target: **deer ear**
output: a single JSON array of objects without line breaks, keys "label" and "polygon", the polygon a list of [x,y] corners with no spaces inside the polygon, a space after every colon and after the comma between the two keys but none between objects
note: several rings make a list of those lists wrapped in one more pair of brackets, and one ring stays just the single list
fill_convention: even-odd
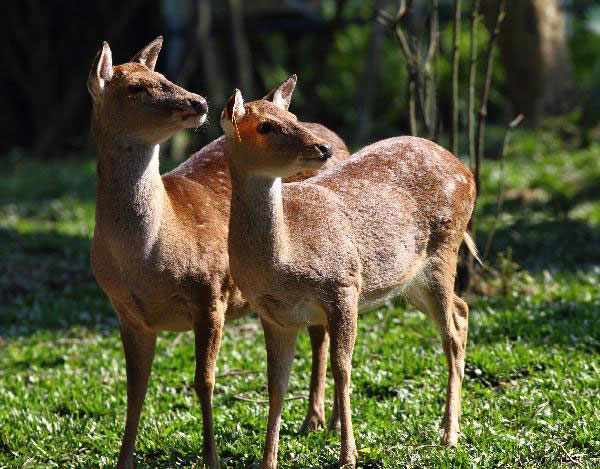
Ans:
[{"label": "deer ear", "polygon": [[293,74],[285,81],[280,85],[267,94],[263,99],[270,101],[277,105],[279,107],[285,110],[288,110],[291,100],[292,94],[295,88],[297,82],[297,78],[296,74]]},{"label": "deer ear", "polygon": [[102,93],[107,82],[111,79],[113,75],[112,54],[108,43],[105,41],[101,50],[97,54],[88,78],[87,86],[90,93],[94,98],[98,98]]},{"label": "deer ear", "polygon": [[224,131],[227,136],[234,136],[238,139],[240,139],[238,125],[245,115],[244,104],[242,94],[237,88],[234,94],[228,99],[226,106],[221,115],[221,125]]},{"label": "deer ear", "polygon": [[157,59],[163,43],[163,36],[159,36],[151,42],[136,54],[130,61],[140,63],[146,66],[151,70],[154,70],[156,65]]}]

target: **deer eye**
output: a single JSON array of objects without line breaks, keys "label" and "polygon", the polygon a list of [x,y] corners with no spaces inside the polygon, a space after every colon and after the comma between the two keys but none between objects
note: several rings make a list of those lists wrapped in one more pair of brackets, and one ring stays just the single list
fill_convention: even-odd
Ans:
[{"label": "deer eye", "polygon": [[265,134],[273,130],[273,127],[267,122],[261,122],[257,127],[257,132],[261,134]]},{"label": "deer eye", "polygon": [[141,92],[145,89],[143,85],[139,83],[129,84],[128,89],[129,93],[133,93],[133,94]]}]

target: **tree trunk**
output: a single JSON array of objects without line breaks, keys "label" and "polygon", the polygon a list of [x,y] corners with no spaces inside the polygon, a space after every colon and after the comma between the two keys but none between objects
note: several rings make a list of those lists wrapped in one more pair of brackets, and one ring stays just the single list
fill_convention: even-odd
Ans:
[{"label": "tree trunk", "polygon": [[[375,95],[378,72],[382,51],[382,47],[385,30],[384,24],[380,22],[374,21],[372,25],[372,32],[370,40],[369,52],[365,60],[365,65],[362,75],[362,91],[359,96],[358,105],[358,122],[356,134],[356,142],[362,145],[367,142],[370,136],[372,120],[373,106]],[[376,0],[375,7],[375,16],[377,16],[378,12],[386,6],[387,0]]]},{"label": "tree trunk", "polygon": [[[535,122],[541,115],[565,112],[573,103],[573,77],[566,36],[566,14],[560,5],[562,0],[508,0],[507,5],[507,14],[498,42],[502,64],[506,71],[507,91],[517,113],[523,113],[530,122]],[[488,25],[493,22],[497,0],[486,0],[481,4]]]},{"label": "tree trunk", "polygon": [[236,80],[246,96],[253,96],[252,66],[252,62],[250,50],[245,32],[243,8],[243,2],[240,0],[228,0],[231,25],[231,32],[233,43],[235,63],[236,63]]}]

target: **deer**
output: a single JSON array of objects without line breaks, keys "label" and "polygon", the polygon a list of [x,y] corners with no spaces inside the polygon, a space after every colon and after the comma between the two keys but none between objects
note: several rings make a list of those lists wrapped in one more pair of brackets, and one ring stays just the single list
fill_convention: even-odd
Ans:
[{"label": "deer", "polygon": [[232,278],[259,316],[263,327],[266,347],[269,406],[267,432],[260,469],[276,469],[281,415],[298,331],[308,326],[321,325],[327,327],[330,337],[330,360],[335,386],[335,402],[341,425],[340,467],[356,467],[357,453],[351,418],[350,393],[351,363],[359,314],[382,304],[391,297],[402,295],[433,320],[439,331],[448,367],[447,398],[442,424],[442,443],[450,447],[457,446],[468,323],[468,305],[453,291],[459,247],[463,241],[476,257],[476,246],[466,230],[474,205],[475,186],[472,174],[456,157],[436,143],[413,136],[394,137],[366,146],[348,159],[302,182],[284,183],[282,179],[306,169],[322,168],[331,156],[326,140],[300,125],[296,116],[288,111],[293,87],[287,86],[272,102],[256,101],[245,103],[239,89],[229,99],[220,119],[226,138],[228,161],[232,183],[232,196],[228,246]]},{"label": "deer", "polygon": [[[97,281],[117,312],[126,365],[127,387],[127,409],[125,427],[117,465],[118,469],[131,469],[139,422],[155,352],[157,332],[164,331],[194,331],[196,364],[194,387],[201,404],[203,427],[202,464],[209,469],[220,468],[213,430],[212,397],[215,381],[215,370],[224,321],[237,318],[249,312],[249,306],[230,276],[227,242],[231,185],[225,152],[225,138],[221,137],[200,150],[168,174],[161,176],[159,169],[159,145],[180,129],[200,127],[205,121],[209,108],[205,99],[176,85],[154,70],[162,44],[162,37],[158,37],[137,53],[128,63],[113,66],[111,49],[105,41],[95,60],[86,83],[92,98],[92,130],[97,146],[97,184],[95,226],[91,250],[91,267]],[[325,423],[324,394],[329,339],[324,326],[309,327],[313,356],[313,365],[307,414],[301,432],[313,431]],[[347,146],[334,132],[316,123],[302,123],[306,128],[332,142],[335,162],[349,156]],[[263,100],[274,100],[282,93],[277,86]],[[315,175],[317,169],[295,176],[296,180]]]}]

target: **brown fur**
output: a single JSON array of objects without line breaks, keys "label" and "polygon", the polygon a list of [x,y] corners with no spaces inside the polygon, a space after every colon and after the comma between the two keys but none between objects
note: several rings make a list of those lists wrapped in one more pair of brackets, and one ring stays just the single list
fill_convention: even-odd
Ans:
[{"label": "brown fur", "polygon": [[[228,223],[231,186],[225,153],[225,139],[221,138],[206,146],[169,174],[160,177],[158,144],[179,129],[198,125],[204,120],[191,103],[204,99],[179,87],[152,70],[162,41],[159,37],[134,57],[141,62],[113,67],[108,45],[99,53],[89,78],[88,87],[94,99],[92,125],[98,148],[98,180],[96,222],[91,254],[92,268],[97,280],[118,313],[127,369],[127,419],[117,468],[131,468],[138,424],[154,355],[157,330],[194,331],[196,343],[196,365],[195,388],[201,402],[203,422],[203,464],[212,469],[219,467],[213,432],[211,400],[215,376],[215,367],[224,321],[244,314],[250,310],[230,277],[227,250]],[[309,408],[303,429],[315,429],[324,419],[323,396],[327,337],[323,326],[310,331],[315,349]],[[337,159],[344,159],[349,154],[343,142],[332,132],[317,124],[305,124],[316,132],[336,141]],[[131,85],[142,83],[144,91],[132,91]]]},{"label": "brown fur", "polygon": [[[233,184],[229,239],[230,266],[233,279],[258,313],[264,326],[267,350],[270,409],[266,442],[261,469],[274,469],[277,464],[277,447],[283,397],[286,389],[298,330],[309,325],[326,325],[331,335],[331,360],[336,389],[336,403],[341,423],[341,465],[355,467],[357,455],[351,423],[349,391],[352,355],[359,311],[377,306],[391,296],[402,294],[433,319],[440,331],[449,369],[446,410],[443,421],[443,443],[454,447],[459,435],[460,391],[464,368],[468,306],[453,293],[457,256],[474,205],[475,187],[472,175],[453,155],[433,142],[414,137],[398,137],[378,142],[363,149],[347,160],[301,183],[282,184],[281,178],[319,159],[319,153],[315,149],[321,138],[299,126],[286,107],[264,102],[244,104],[237,91],[229,105],[237,117],[240,139],[234,138],[228,114],[221,120],[227,136],[229,162]],[[266,136],[257,135],[256,129],[264,121],[276,121],[282,131]]]}]

